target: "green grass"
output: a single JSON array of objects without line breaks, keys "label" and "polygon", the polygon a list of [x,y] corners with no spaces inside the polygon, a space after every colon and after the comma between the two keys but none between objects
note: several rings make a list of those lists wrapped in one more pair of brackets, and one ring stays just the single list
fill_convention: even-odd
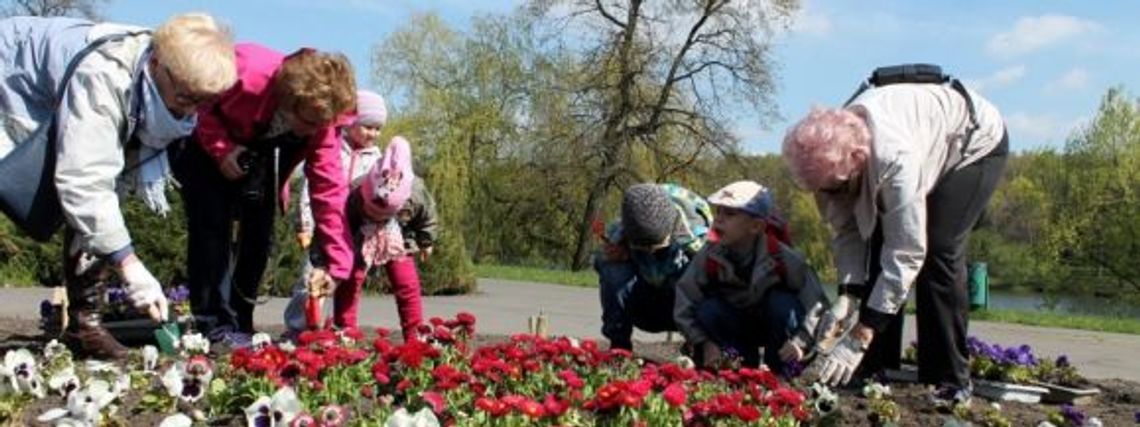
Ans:
[{"label": "green grass", "polygon": [[1105,332],[1110,332],[1140,335],[1140,319],[1130,318],[1072,314],[1044,311],[987,310],[970,313],[970,319],[984,321],[1020,324],[1034,326],[1050,327]]},{"label": "green grass", "polygon": [[560,270],[529,267],[512,266],[491,264],[475,264],[476,277],[485,278],[545,283],[582,287],[597,287],[597,274],[591,269],[580,271]]},{"label": "green grass", "polygon": [[[1140,335],[1140,319],[1073,314],[1043,311],[989,310],[971,312],[970,320],[1020,324],[1024,325]],[[597,278],[592,269],[578,272],[530,267],[523,267],[489,264],[477,264],[476,269],[476,277],[586,287],[597,287]],[[907,311],[913,314],[913,306],[909,306]]]}]

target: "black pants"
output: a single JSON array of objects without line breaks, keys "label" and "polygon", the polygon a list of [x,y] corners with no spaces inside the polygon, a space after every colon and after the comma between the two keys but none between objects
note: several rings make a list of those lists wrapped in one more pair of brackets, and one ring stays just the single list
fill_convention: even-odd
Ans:
[{"label": "black pants", "polygon": [[[945,175],[927,197],[927,255],[915,282],[919,381],[924,384],[966,386],[969,382],[968,350],[966,345],[968,321],[968,296],[966,258],[969,232],[973,229],[994,191],[1003,172],[1008,155],[1008,134],[992,152],[974,163]],[[866,354],[860,370],[866,374],[899,367],[902,347],[905,310],[900,310],[885,330],[878,333]],[[876,231],[871,243],[869,284],[873,284],[882,270],[879,261],[882,242],[881,229]]]},{"label": "black pants", "polygon": [[[253,311],[273,241],[273,227],[276,216],[277,192],[284,180],[288,179],[287,159],[296,154],[301,145],[298,138],[288,136],[269,141],[256,141],[258,158],[252,163],[251,168],[261,168],[265,175],[261,185],[251,186],[246,182],[255,173],[247,173],[246,178],[231,182],[222,175],[217,164],[196,141],[185,140],[176,154],[174,170],[180,183],[187,219],[187,279],[189,284],[191,308],[200,329],[206,332],[222,326],[249,333],[253,333]],[[274,145],[281,149],[278,182],[274,183],[272,168]],[[261,189],[261,198],[251,197],[250,193]]]}]

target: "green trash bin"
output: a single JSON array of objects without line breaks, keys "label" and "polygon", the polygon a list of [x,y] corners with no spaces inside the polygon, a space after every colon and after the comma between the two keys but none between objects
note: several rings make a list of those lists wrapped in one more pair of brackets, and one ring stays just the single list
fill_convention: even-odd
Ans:
[{"label": "green trash bin", "polygon": [[975,262],[970,264],[968,272],[968,279],[970,303],[970,307],[972,310],[988,308],[988,279],[987,264],[984,262]]}]

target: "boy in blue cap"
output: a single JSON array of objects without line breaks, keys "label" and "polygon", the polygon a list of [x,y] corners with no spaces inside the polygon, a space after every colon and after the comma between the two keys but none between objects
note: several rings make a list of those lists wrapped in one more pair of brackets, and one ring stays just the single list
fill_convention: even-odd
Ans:
[{"label": "boy in blue cap", "polygon": [[756,366],[760,361],[759,348],[764,347],[764,363],[779,372],[786,362],[799,361],[814,344],[815,331],[829,304],[819,280],[802,255],[789,245],[784,222],[777,213],[769,189],[751,181],[739,181],[720,189],[707,199],[715,210],[713,228],[717,239],[698,253],[685,273],[676,283],[675,322],[690,346],[697,361],[704,367],[715,367],[721,362],[724,351],[731,348],[739,352],[745,365]]}]

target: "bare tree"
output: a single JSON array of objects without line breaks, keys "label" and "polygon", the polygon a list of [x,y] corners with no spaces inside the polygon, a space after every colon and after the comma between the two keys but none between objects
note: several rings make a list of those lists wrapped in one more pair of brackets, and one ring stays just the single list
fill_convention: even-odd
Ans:
[{"label": "bare tree", "polygon": [[104,20],[99,10],[111,0],[6,0],[1,13],[5,16],[40,16],[44,17],[65,16],[83,18],[98,21]]},{"label": "bare tree", "polygon": [[596,160],[591,166],[592,181],[581,220],[572,265],[576,269],[584,268],[590,251],[591,223],[600,217],[602,202],[614,186],[624,181],[644,179],[631,170],[631,152],[646,153],[657,162],[662,177],[689,166],[707,152],[736,152],[738,143],[729,130],[736,118],[751,117],[763,124],[776,114],[773,102],[774,79],[769,51],[774,30],[788,24],[799,3],[794,0],[658,0],[535,0],[528,6],[547,21],[569,49],[577,49],[595,75],[586,86],[576,89],[583,94],[583,108],[591,108],[596,134],[591,148]]}]

